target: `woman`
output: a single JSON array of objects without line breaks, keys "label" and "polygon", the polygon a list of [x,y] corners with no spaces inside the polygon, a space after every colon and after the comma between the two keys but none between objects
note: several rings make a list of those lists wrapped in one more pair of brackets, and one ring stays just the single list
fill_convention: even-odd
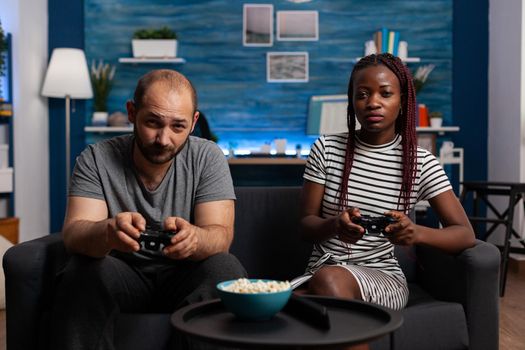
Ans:
[{"label": "woman", "polygon": [[[307,293],[363,300],[395,309],[402,309],[409,299],[406,279],[394,255],[394,244],[408,246],[418,244],[432,246],[452,253],[459,252],[474,245],[475,237],[465,212],[454,194],[448,179],[436,158],[429,152],[417,146],[415,126],[416,110],[415,94],[411,74],[400,59],[389,54],[365,56],[354,66],[348,88],[348,108],[347,115],[348,133],[322,136],[313,145],[306,167],[304,178],[301,227],[305,237],[315,243],[306,273],[292,282],[296,286],[307,281]],[[443,228],[430,228],[415,224],[408,215],[418,201],[427,200],[439,217]],[[384,234],[372,235],[354,221],[362,215],[380,216],[384,215],[396,221],[386,227]],[[362,127],[356,131],[356,119]]]}]

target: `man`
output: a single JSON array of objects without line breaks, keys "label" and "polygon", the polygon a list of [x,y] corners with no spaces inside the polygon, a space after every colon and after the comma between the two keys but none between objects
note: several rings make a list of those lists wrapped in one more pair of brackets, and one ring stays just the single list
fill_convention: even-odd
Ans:
[{"label": "man", "polygon": [[[51,349],[113,349],[113,326],[118,312],[171,312],[186,304],[215,297],[215,286],[218,281],[244,277],[246,273],[236,258],[227,253],[233,238],[234,204],[235,195],[227,163],[220,149],[212,142],[189,135],[192,131],[198,118],[196,93],[190,82],[182,74],[169,70],[156,70],[145,75],[138,81],[133,100],[126,104],[129,120],[134,126],[133,135],[119,136],[87,147],[78,158],[71,180],[67,210],[63,230],[64,244],[73,257],[60,274],[53,316],[54,322]],[[178,232],[171,239],[171,243],[159,252],[142,249],[138,241],[146,226]]]}]

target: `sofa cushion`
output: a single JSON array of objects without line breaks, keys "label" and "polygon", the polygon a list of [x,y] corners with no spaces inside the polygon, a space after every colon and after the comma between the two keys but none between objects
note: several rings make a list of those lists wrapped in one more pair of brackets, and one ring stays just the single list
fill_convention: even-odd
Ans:
[{"label": "sofa cushion", "polygon": [[468,331],[464,310],[461,304],[458,303],[439,301],[433,298],[416,284],[409,284],[410,293],[408,305],[403,311],[404,324],[394,335],[396,349],[424,349],[428,350],[437,349],[445,349],[449,350],[460,349],[467,349],[469,344]]},{"label": "sofa cushion", "polygon": [[[460,349],[468,349],[469,340],[466,320],[462,305],[457,303],[439,301],[434,299],[417,285],[409,283],[410,294],[408,303],[405,309],[402,310],[403,320],[402,326],[393,334],[395,349],[453,350]],[[388,335],[369,344],[372,350],[387,350],[391,348],[390,343],[391,339]]]}]

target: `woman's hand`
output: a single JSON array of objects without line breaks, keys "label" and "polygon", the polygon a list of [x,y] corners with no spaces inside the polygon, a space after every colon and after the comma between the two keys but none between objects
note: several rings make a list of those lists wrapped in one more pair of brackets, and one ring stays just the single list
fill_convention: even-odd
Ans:
[{"label": "woman's hand", "polygon": [[352,222],[352,218],[361,216],[359,209],[355,207],[350,207],[344,211],[335,218],[334,225],[334,233],[338,236],[340,240],[346,243],[353,244],[363,237],[362,236],[365,232],[364,228]]},{"label": "woman's hand", "polygon": [[418,239],[417,231],[416,226],[411,220],[408,216],[401,212],[395,211],[390,211],[385,213],[385,215],[394,218],[397,222],[389,225],[385,228],[386,236],[393,244],[409,246],[417,243]]}]

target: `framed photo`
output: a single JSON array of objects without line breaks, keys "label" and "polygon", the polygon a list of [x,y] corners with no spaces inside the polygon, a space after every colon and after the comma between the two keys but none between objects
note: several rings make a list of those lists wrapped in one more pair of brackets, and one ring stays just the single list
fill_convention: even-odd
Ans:
[{"label": "framed photo", "polygon": [[273,46],[273,5],[269,4],[244,4],[243,9],[243,46]]},{"label": "framed photo", "polygon": [[282,41],[319,41],[318,11],[277,11],[277,40]]},{"label": "framed photo", "polygon": [[308,52],[267,52],[267,82],[308,82],[309,78],[309,69]]},{"label": "framed photo", "polygon": [[432,134],[420,133],[417,136],[418,147],[419,146],[429,151],[433,154],[436,154],[436,135]]}]

